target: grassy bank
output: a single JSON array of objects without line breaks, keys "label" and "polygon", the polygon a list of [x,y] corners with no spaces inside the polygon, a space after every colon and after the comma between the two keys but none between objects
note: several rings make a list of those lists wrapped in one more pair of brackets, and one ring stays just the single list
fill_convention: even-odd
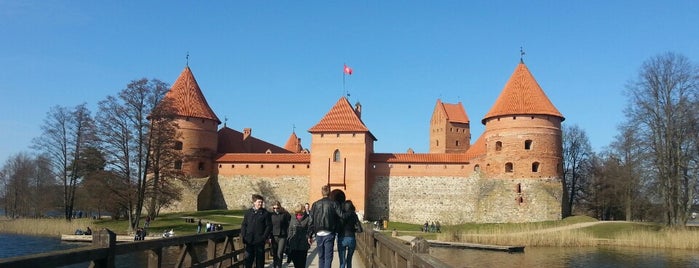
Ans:
[{"label": "grassy bank", "polygon": [[[446,241],[501,245],[520,245],[530,247],[573,247],[606,245],[659,248],[699,250],[699,229],[692,227],[680,230],[667,228],[656,224],[628,222],[599,222],[593,218],[577,216],[558,221],[510,224],[476,224],[472,223],[450,226],[442,226],[442,233],[424,233],[420,231],[423,225],[394,222],[388,222],[388,233],[395,229],[401,235],[420,236],[425,238]],[[77,229],[84,229],[89,225],[94,231],[107,228],[119,234],[129,234],[128,222],[124,220],[102,220],[78,219],[70,222],[60,219],[14,219],[12,220],[0,220],[0,232],[39,235],[58,236],[62,234],[72,234]],[[225,230],[240,228],[244,211],[211,210],[209,211],[187,212],[164,214],[150,222],[149,235],[157,236],[165,230],[173,229],[177,235],[195,234],[198,221],[221,224]],[[185,220],[194,218],[194,222]]]}]

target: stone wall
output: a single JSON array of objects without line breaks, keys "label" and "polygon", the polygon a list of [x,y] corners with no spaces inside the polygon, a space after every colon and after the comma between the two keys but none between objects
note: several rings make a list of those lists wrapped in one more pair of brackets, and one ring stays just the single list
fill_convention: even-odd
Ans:
[{"label": "stone wall", "polygon": [[447,224],[454,224],[470,222],[525,222],[555,220],[560,219],[561,189],[561,182],[555,179],[484,179],[476,175],[469,177],[436,177],[424,176],[420,177],[406,176],[376,177],[369,194],[370,196],[365,218],[371,220],[386,218],[390,221],[417,223],[437,221]]},{"label": "stone wall", "polygon": [[273,177],[255,176],[244,175],[224,176],[219,175],[217,179],[217,184],[220,188],[222,194],[220,199],[214,202],[213,206],[234,210],[250,208],[252,203],[251,194],[261,194],[265,199],[266,205],[270,206],[272,201],[280,201],[287,210],[292,210],[293,205],[297,203],[305,203],[309,202],[309,193],[308,186],[310,183],[308,176],[286,176],[282,175]]}]

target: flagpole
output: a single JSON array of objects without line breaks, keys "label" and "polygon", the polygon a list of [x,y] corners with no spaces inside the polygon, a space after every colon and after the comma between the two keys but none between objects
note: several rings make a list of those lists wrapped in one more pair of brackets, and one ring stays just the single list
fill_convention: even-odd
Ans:
[{"label": "flagpole", "polygon": [[342,83],[343,87],[343,96],[346,95],[345,81],[346,73],[345,69],[346,63],[343,63],[343,85]]}]

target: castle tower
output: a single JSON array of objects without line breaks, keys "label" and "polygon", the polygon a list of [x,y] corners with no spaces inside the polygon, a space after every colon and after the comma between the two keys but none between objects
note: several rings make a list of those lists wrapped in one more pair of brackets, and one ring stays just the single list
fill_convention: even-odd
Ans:
[{"label": "castle tower", "polygon": [[210,107],[207,102],[189,67],[190,66],[186,66],[164,98],[172,102],[174,107],[180,140],[176,147],[181,149],[185,157],[181,162],[176,162],[176,168],[180,168],[187,175],[198,178],[210,176],[213,172],[213,163],[217,147],[217,130],[218,126],[221,122]]},{"label": "castle tower", "polygon": [[354,110],[345,97],[341,97],[325,116],[315,125],[308,130],[312,134],[311,149],[311,169],[309,189],[309,197],[311,202],[321,198],[320,188],[328,183],[332,189],[339,189],[344,191],[347,198],[352,200],[358,211],[365,211],[367,185],[366,181],[367,177],[369,156],[373,151],[373,144],[376,139],[369,131],[360,118],[361,105],[357,105]]},{"label": "castle tower", "polygon": [[486,151],[485,172],[494,177],[513,178],[562,178],[562,143],[561,122],[565,119],[548,98],[524,63],[520,62],[499,96],[495,103],[481,121],[485,126],[484,134]]},{"label": "castle tower", "polygon": [[439,98],[434,109],[430,124],[430,153],[464,153],[469,149],[471,136],[470,131],[470,122],[461,102],[454,104],[443,103]]},{"label": "castle tower", "polygon": [[301,144],[301,140],[293,131],[283,148],[287,150],[294,153],[300,153],[304,150]]}]

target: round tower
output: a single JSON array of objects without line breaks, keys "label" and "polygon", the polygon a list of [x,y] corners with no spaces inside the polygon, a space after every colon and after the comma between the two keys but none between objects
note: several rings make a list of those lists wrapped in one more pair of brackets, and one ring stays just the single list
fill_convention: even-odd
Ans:
[{"label": "round tower", "polygon": [[203,95],[188,65],[182,72],[164,98],[172,102],[175,111],[176,119],[178,126],[178,141],[175,148],[182,150],[184,157],[181,161],[175,162],[175,169],[181,169],[184,174],[196,178],[207,177],[213,174],[214,159],[217,151],[218,137],[217,132],[218,126],[221,122],[210,107]]},{"label": "round tower", "polygon": [[482,121],[485,126],[484,134],[486,149],[485,171],[492,177],[511,178],[562,178],[562,140],[561,123],[565,119],[548,98],[524,63],[520,62],[492,108],[485,116]]}]

